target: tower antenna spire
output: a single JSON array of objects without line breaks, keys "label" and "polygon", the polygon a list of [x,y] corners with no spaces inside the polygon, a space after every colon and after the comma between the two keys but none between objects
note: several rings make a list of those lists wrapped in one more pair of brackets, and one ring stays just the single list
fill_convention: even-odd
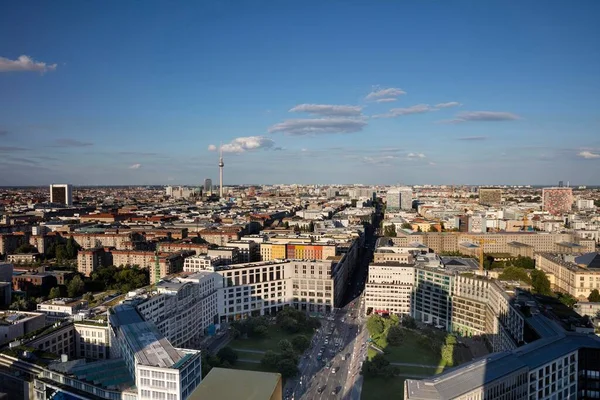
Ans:
[{"label": "tower antenna spire", "polygon": [[223,171],[224,165],[223,158],[222,143],[220,143],[219,149],[220,151],[219,164],[219,176],[220,180],[219,185],[219,194],[220,198],[223,198]]}]

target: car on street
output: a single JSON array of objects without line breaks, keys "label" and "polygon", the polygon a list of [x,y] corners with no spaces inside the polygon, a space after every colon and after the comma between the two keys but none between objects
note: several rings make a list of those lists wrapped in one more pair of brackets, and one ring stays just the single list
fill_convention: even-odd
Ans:
[{"label": "car on street", "polygon": [[331,372],[334,374],[339,370],[339,367],[333,367]]},{"label": "car on street", "polygon": [[322,394],[326,387],[326,385],[324,385],[320,386],[317,390],[317,393]]},{"label": "car on street", "polygon": [[332,390],[331,394],[333,395],[337,395],[341,390],[341,386],[338,386]]}]

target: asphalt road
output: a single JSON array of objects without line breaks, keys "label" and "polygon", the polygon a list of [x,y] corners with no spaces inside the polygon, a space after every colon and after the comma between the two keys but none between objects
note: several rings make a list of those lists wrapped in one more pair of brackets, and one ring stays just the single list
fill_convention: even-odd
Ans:
[{"label": "asphalt road", "polygon": [[376,238],[369,236],[366,241],[365,246],[346,292],[342,308],[336,309],[332,314],[322,321],[322,326],[314,336],[312,345],[299,362],[300,373],[297,378],[288,380],[284,389],[284,398],[289,399],[321,400],[328,399],[352,399],[359,400],[362,383],[362,378],[359,373],[362,362],[366,356],[366,328],[364,324],[362,301],[362,294],[368,273],[368,265],[371,261]]}]

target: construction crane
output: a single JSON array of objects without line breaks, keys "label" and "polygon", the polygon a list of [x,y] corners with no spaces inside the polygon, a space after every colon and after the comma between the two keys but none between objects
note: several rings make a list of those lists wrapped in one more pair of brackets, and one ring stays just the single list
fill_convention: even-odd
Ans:
[{"label": "construction crane", "polygon": [[528,214],[536,210],[534,209],[529,209],[527,210],[526,210],[523,216],[523,228],[522,226],[523,231],[526,231],[529,224]]},{"label": "construction crane", "polygon": [[484,269],[484,244],[487,243],[496,243],[496,241],[494,240],[481,237],[477,236],[465,235],[462,237],[466,237],[478,243],[479,247],[479,271],[482,273]]}]

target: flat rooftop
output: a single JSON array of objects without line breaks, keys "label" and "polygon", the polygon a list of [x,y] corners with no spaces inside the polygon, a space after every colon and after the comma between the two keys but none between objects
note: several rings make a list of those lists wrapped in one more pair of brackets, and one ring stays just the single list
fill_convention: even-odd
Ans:
[{"label": "flat rooftop", "polygon": [[114,314],[111,315],[113,323],[119,327],[123,332],[127,341],[134,352],[135,356],[139,363],[149,366],[167,367],[171,367],[183,358],[183,357],[157,329],[151,322],[144,321],[135,308],[128,305],[120,305],[113,308]]},{"label": "flat rooftop", "polygon": [[188,400],[201,400],[208,399],[231,400],[261,400],[282,399],[282,379],[280,373],[271,373],[243,370],[217,368],[213,368],[200,384],[188,398]]}]

